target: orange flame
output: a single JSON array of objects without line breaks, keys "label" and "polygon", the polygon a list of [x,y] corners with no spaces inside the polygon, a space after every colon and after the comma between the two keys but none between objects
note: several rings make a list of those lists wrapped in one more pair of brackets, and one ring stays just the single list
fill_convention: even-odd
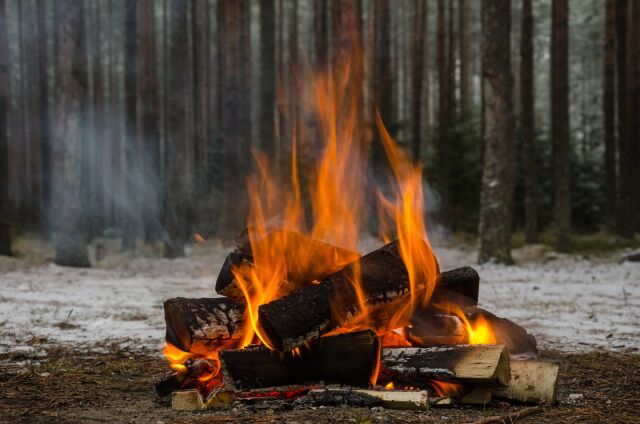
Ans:
[{"label": "orange flame", "polygon": [[434,306],[447,312],[456,315],[461,320],[464,325],[467,335],[466,339],[469,344],[496,344],[497,341],[495,333],[488,322],[481,313],[471,322],[467,317],[463,310],[457,305],[452,303],[448,303],[444,305],[434,305]]},{"label": "orange flame", "polygon": [[439,397],[458,396],[462,391],[463,387],[461,384],[455,383],[436,380],[431,380],[427,382],[434,390]]}]

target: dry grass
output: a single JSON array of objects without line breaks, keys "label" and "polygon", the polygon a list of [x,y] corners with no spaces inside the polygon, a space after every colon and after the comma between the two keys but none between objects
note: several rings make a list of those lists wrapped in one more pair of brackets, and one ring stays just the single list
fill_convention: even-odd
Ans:
[{"label": "dry grass", "polygon": [[[212,411],[201,413],[174,413],[168,405],[157,400],[152,389],[154,380],[166,371],[165,365],[154,352],[130,352],[121,350],[114,346],[104,346],[104,353],[89,353],[81,349],[57,348],[48,350],[46,356],[20,353],[0,355],[0,422],[70,422],[132,422],[141,423],[176,422],[181,423],[210,422],[330,422],[369,423],[386,422],[407,423],[419,421],[457,423],[472,422],[491,416],[502,416],[522,410],[523,406],[508,406],[497,404],[486,410],[471,408],[438,409],[423,413],[355,408],[297,408],[285,411],[271,409]],[[591,423],[608,422],[625,423],[638,422],[640,415],[637,406],[640,402],[640,355],[609,353],[598,353],[565,355],[547,351],[546,355],[562,360],[560,392],[560,404],[518,421],[526,423]],[[584,395],[579,402],[570,404],[567,400],[571,393]]]}]

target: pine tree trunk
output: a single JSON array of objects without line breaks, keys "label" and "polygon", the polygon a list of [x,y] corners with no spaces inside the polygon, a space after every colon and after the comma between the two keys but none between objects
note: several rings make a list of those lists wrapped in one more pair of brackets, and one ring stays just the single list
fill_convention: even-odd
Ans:
[{"label": "pine tree trunk", "polygon": [[39,67],[38,72],[39,98],[40,105],[39,106],[40,118],[39,118],[41,138],[40,147],[40,154],[42,162],[41,172],[42,180],[42,187],[41,208],[45,212],[41,218],[45,234],[49,235],[49,217],[51,190],[51,169],[50,136],[50,114],[48,100],[49,100],[47,71],[48,67],[47,52],[47,43],[48,35],[46,31],[46,0],[37,0],[36,4],[37,14],[37,22],[38,32],[37,51]]},{"label": "pine tree trunk", "polygon": [[532,0],[523,0],[522,5],[520,81],[521,87],[521,121],[522,143],[522,159],[524,178],[525,239],[526,243],[536,243],[538,236],[538,229],[536,159],[534,115],[534,90],[533,67],[533,22]]},{"label": "pine tree trunk", "polygon": [[222,231],[225,236],[236,235],[244,225],[244,216],[240,211],[246,210],[246,193],[244,177],[238,170],[247,170],[249,166],[249,151],[251,140],[251,117],[248,112],[250,97],[249,74],[250,70],[249,39],[249,3],[245,0],[240,0],[220,5],[220,9],[222,21],[220,44],[221,54],[224,58],[224,63],[222,69],[222,97],[224,101],[222,108],[222,134],[225,153],[225,192],[226,196],[223,214],[223,222]]},{"label": "pine tree trunk", "polygon": [[[193,109],[195,144],[195,188],[198,193],[204,193],[206,186],[206,176],[208,160],[208,143],[209,95],[209,69],[208,65],[209,59],[208,45],[209,47],[209,0],[196,0],[191,3],[192,8],[193,46]],[[206,219],[209,217],[197,217]]]},{"label": "pine tree trunk", "polygon": [[108,126],[109,130],[108,138],[110,147],[109,155],[108,174],[107,180],[112,188],[110,194],[108,211],[110,226],[119,227],[121,223],[121,209],[119,205],[122,203],[122,177],[123,173],[122,166],[122,151],[121,147],[122,139],[121,124],[120,91],[118,73],[118,56],[114,41],[116,30],[117,17],[113,1],[110,0],[109,5],[108,55],[109,57],[109,98],[108,115],[111,121]]},{"label": "pine tree trunk", "polygon": [[[375,10],[375,18],[374,29],[375,33],[374,60],[374,71],[375,85],[374,104],[378,109],[382,120],[389,130],[390,134],[394,136],[393,128],[395,124],[394,119],[393,98],[392,61],[391,50],[391,24],[390,20],[391,12],[389,0],[377,0]],[[374,124],[373,132],[375,141],[371,148],[372,152],[371,157],[374,169],[375,175],[379,175],[379,171],[382,167],[386,159]]]},{"label": "pine tree trunk", "polygon": [[106,156],[108,143],[106,135],[105,103],[103,79],[102,54],[101,48],[102,44],[101,19],[100,2],[96,2],[94,37],[94,42],[92,55],[93,71],[93,102],[92,106],[93,116],[92,124],[94,153],[91,158],[91,167],[94,177],[93,181],[91,210],[90,214],[91,218],[91,234],[99,234],[104,228],[105,224],[104,220],[105,198],[104,194],[105,190],[105,185],[104,176],[105,168],[103,164]]},{"label": "pine tree trunk", "polygon": [[159,80],[157,69],[157,63],[154,8],[154,0],[139,0],[138,12],[139,34],[139,61],[140,70],[138,79],[140,100],[140,138],[139,145],[144,153],[143,157],[144,175],[146,184],[141,203],[141,212],[143,219],[145,240],[149,242],[157,240],[161,232],[161,206],[160,141]]},{"label": "pine tree trunk", "polygon": [[569,116],[568,89],[568,0],[552,0],[551,60],[551,133],[553,146],[554,186],[555,191],[554,196],[555,203],[554,207],[555,241],[556,249],[561,252],[566,252],[570,250],[570,233],[571,215],[570,192],[570,163]]},{"label": "pine tree trunk", "polygon": [[139,207],[139,185],[141,185],[139,167],[139,154],[137,146],[137,78],[138,66],[137,61],[138,57],[137,40],[137,10],[138,0],[126,0],[125,5],[125,44],[124,48],[125,56],[125,148],[125,188],[126,192],[125,199],[126,204],[125,219],[123,230],[122,249],[126,251],[133,249],[135,244],[140,216]]},{"label": "pine tree trunk", "polygon": [[627,163],[624,169],[626,173],[621,175],[621,179],[626,182],[622,186],[622,197],[629,202],[622,205],[621,209],[626,209],[624,213],[629,215],[629,224],[631,234],[640,232],[640,185],[640,141],[640,3],[636,0],[631,2],[629,11],[628,40],[628,70],[629,80],[628,84],[629,94],[628,110],[629,126],[629,134],[628,141],[621,155]]},{"label": "pine tree trunk", "polygon": [[82,127],[86,119],[87,72],[84,41],[84,1],[74,0],[60,0],[55,3],[59,11],[56,29],[58,33],[57,76],[57,105],[55,125],[55,136],[52,148],[53,188],[52,196],[54,221],[55,263],[64,266],[87,267],[89,263],[83,234],[84,208],[85,203],[82,194],[81,153],[83,144],[86,143],[85,134]]},{"label": "pine tree trunk", "polygon": [[274,155],[275,140],[276,74],[276,47],[275,2],[272,0],[260,0],[260,99],[258,115],[258,132],[262,149],[269,155]]},{"label": "pine tree trunk", "polygon": [[609,229],[615,228],[615,214],[618,209],[616,159],[616,139],[615,116],[615,36],[616,26],[615,24],[616,0],[606,0],[605,14],[604,58],[603,81],[603,98],[604,138],[605,176],[606,224]]},{"label": "pine tree trunk", "polygon": [[470,18],[469,13],[470,9],[469,0],[459,0],[459,44],[460,66],[460,104],[461,114],[464,116],[470,114],[470,106],[472,103],[471,66],[472,58],[470,52],[470,45],[471,41],[469,35]]},{"label": "pine tree trunk", "polygon": [[[8,137],[8,115],[10,88],[8,39],[6,21],[6,9],[5,0],[0,0],[0,226],[4,224],[8,228],[6,221],[9,215],[9,198]],[[11,244],[8,230],[4,231],[0,230],[0,255],[11,255]]]},{"label": "pine tree trunk", "polygon": [[422,99],[424,76],[423,68],[424,62],[424,52],[427,41],[426,22],[427,5],[425,0],[414,0],[413,9],[413,28],[411,57],[412,63],[412,144],[412,153],[414,161],[418,162],[421,160],[422,132]]},{"label": "pine tree trunk", "polygon": [[325,69],[328,65],[328,43],[329,31],[328,8],[328,2],[325,0],[314,0],[314,18],[313,25],[315,61],[316,67],[319,69]]},{"label": "pine tree trunk", "polygon": [[482,82],[484,86],[486,131],[479,229],[480,245],[479,262],[494,260],[511,263],[510,246],[514,169],[514,142],[513,137],[511,55],[510,41],[511,25],[510,0],[482,0],[483,26],[482,49],[483,69]]},{"label": "pine tree trunk", "polygon": [[445,222],[447,222],[451,208],[449,157],[448,132],[450,115],[450,99],[449,74],[447,62],[445,10],[445,0],[438,0],[437,7],[437,43],[438,83],[438,140],[437,145],[438,181],[438,188],[442,199],[441,214]]},{"label": "pine tree trunk", "polygon": [[188,60],[187,15],[187,5],[185,0],[169,0],[168,6],[167,59],[166,71],[167,75],[166,145],[165,149],[166,159],[167,191],[165,209],[165,257],[172,258],[184,256],[184,246],[186,230],[186,209],[187,155],[187,109],[188,73],[183,69]]},{"label": "pine tree trunk", "polygon": [[454,0],[448,0],[447,27],[447,46],[448,50],[447,55],[447,69],[448,87],[449,125],[453,124],[457,116],[456,101],[456,43],[457,43],[454,25]]},{"label": "pine tree trunk", "polygon": [[624,156],[629,152],[628,144],[629,140],[629,122],[628,115],[629,103],[627,53],[628,0],[616,0],[616,43],[617,65],[617,108],[618,130],[619,167],[620,201],[618,207],[618,234],[628,238],[632,236],[631,215],[633,211],[629,210],[629,199],[624,198],[629,192],[628,184],[632,183],[629,178],[632,158]]}]

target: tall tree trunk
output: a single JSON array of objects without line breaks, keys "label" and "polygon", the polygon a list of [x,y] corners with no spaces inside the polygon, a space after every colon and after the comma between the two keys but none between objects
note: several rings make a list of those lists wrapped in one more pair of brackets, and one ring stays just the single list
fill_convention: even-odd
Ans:
[{"label": "tall tree trunk", "polygon": [[[390,20],[391,12],[389,0],[377,0],[375,10],[375,18],[374,29],[375,33],[374,58],[374,75],[375,81],[374,104],[378,109],[383,122],[389,129],[392,136],[394,136],[395,131],[393,131],[395,124],[394,120],[393,99],[392,60],[391,51],[391,24]],[[385,160],[384,154],[379,137],[374,136],[374,140],[378,140],[371,146],[372,153],[371,153],[374,169],[380,169]],[[374,135],[378,133],[374,126],[373,133]]]},{"label": "tall tree trunk", "polygon": [[[9,171],[8,156],[9,152],[8,147],[8,115],[10,88],[9,59],[8,39],[6,21],[6,9],[5,0],[0,0],[0,226],[9,216]],[[0,231],[0,255],[11,255],[11,244],[8,231]]]},{"label": "tall tree trunk", "polygon": [[125,221],[123,229],[122,249],[126,251],[134,248],[138,230],[140,217],[139,204],[140,182],[139,153],[137,143],[137,78],[138,66],[137,61],[138,57],[137,42],[137,10],[138,0],[127,0],[125,12],[125,88],[125,158],[126,162],[125,171],[125,188],[126,192],[125,199],[126,204],[125,211]]},{"label": "tall tree trunk", "polygon": [[154,0],[139,0],[138,13],[139,33],[138,31],[139,61],[140,70],[138,78],[140,101],[140,139],[139,144],[143,151],[143,158],[144,178],[146,182],[141,204],[141,212],[143,217],[145,240],[149,242],[157,240],[160,235],[161,225],[161,177],[159,91],[159,81],[157,67],[154,7]]},{"label": "tall tree trunk", "polygon": [[37,16],[37,48],[38,62],[39,108],[40,115],[39,119],[41,140],[40,138],[40,155],[42,162],[41,168],[42,184],[41,208],[44,213],[41,218],[45,234],[49,236],[49,219],[51,188],[51,169],[50,136],[50,117],[47,68],[48,70],[47,49],[47,41],[48,37],[46,29],[46,17],[47,5],[46,0],[37,0],[36,4]]},{"label": "tall tree trunk", "polygon": [[530,243],[536,243],[538,236],[537,187],[536,168],[535,132],[534,117],[534,89],[533,66],[533,32],[534,24],[532,8],[532,0],[522,0],[521,47],[520,51],[521,59],[520,70],[521,98],[522,161],[524,174],[524,198],[525,220],[525,242]]},{"label": "tall tree trunk", "polygon": [[449,75],[447,62],[445,8],[445,0],[438,0],[437,7],[437,36],[438,90],[438,141],[437,146],[438,180],[438,186],[442,201],[441,212],[444,221],[447,222],[451,210],[450,179],[448,133],[450,114],[450,98]]},{"label": "tall tree trunk", "polygon": [[470,9],[469,0],[459,0],[459,18],[458,20],[460,68],[460,109],[463,116],[469,114],[472,101],[471,70],[472,60],[470,48],[471,40],[469,35],[470,17]]},{"label": "tall tree trunk", "polygon": [[272,0],[260,0],[260,95],[258,117],[258,132],[262,149],[269,155],[274,156],[275,140],[275,132],[276,68],[276,45],[275,2]]},{"label": "tall tree trunk", "polygon": [[552,0],[552,9],[551,54],[551,133],[553,145],[554,187],[554,218],[556,246],[557,251],[565,252],[570,250],[570,235],[571,215],[570,192],[570,146],[568,89],[568,0]]},{"label": "tall tree trunk", "polygon": [[[209,95],[209,69],[208,65],[209,59],[208,45],[209,47],[209,0],[194,0],[191,4],[192,8],[193,48],[193,106],[195,149],[195,187],[198,193],[204,193],[206,186],[206,175],[208,160],[208,143]],[[207,217],[196,217],[206,219]]]},{"label": "tall tree trunk", "polygon": [[109,154],[108,176],[107,181],[111,188],[109,199],[109,221],[111,226],[119,227],[121,223],[122,185],[123,177],[121,148],[122,138],[121,124],[120,91],[118,73],[118,56],[114,40],[115,40],[117,16],[113,1],[110,0],[108,9],[109,13],[108,46],[109,67],[108,71],[109,91],[109,98],[108,115],[111,121],[108,126],[109,130],[108,138],[110,147]]},{"label": "tall tree trunk", "polygon": [[412,39],[412,48],[411,52],[412,68],[412,97],[413,101],[412,108],[412,152],[414,161],[418,162],[421,160],[422,130],[422,99],[424,76],[423,68],[424,62],[424,52],[427,40],[426,24],[427,12],[427,5],[425,0],[414,0]]},{"label": "tall tree trunk", "polygon": [[621,179],[625,182],[622,186],[622,196],[627,202],[620,207],[628,217],[628,225],[632,234],[640,231],[640,184],[640,147],[640,3],[636,0],[630,3],[628,33],[628,81],[629,96],[628,107],[629,131],[628,140],[621,155],[625,159],[626,165],[622,168],[626,172],[621,175]]},{"label": "tall tree trunk", "polygon": [[514,170],[514,154],[512,102],[511,50],[510,46],[511,20],[511,0],[482,0],[483,32],[482,43],[483,69],[482,82],[484,86],[486,131],[479,229],[480,245],[479,262],[494,260],[507,263],[511,262],[510,247]]},{"label": "tall tree trunk", "polygon": [[104,219],[105,202],[104,159],[107,155],[107,139],[106,135],[105,102],[103,79],[101,19],[100,2],[95,2],[95,29],[94,27],[95,38],[92,55],[93,69],[93,103],[92,108],[93,112],[92,131],[93,144],[95,151],[91,158],[91,168],[94,176],[93,181],[91,210],[90,214],[91,218],[91,230],[92,234],[97,234],[104,229],[105,224]]},{"label": "tall tree trunk", "polygon": [[616,26],[615,22],[616,16],[616,0],[606,0],[605,15],[604,55],[603,84],[603,103],[605,163],[605,174],[606,224],[609,229],[615,228],[615,215],[618,210],[616,159],[615,99],[615,40]]},{"label": "tall tree trunk", "polygon": [[249,20],[250,6],[247,0],[239,0],[220,5],[222,24],[221,33],[223,37],[219,39],[219,45],[224,57],[224,64],[222,69],[223,95],[224,103],[222,113],[222,134],[225,153],[225,186],[226,200],[223,213],[223,228],[227,236],[237,233],[244,224],[244,216],[238,212],[246,210],[246,193],[243,176],[237,170],[248,169],[249,163],[249,152],[251,141],[251,115],[246,112],[250,110],[250,81]]},{"label": "tall tree trunk", "polygon": [[629,139],[629,123],[628,114],[629,104],[627,54],[627,44],[628,4],[627,0],[617,0],[616,5],[616,43],[617,65],[617,107],[618,129],[619,167],[620,177],[619,181],[620,199],[618,210],[618,223],[617,225],[619,234],[624,237],[631,237],[633,233],[631,222],[631,215],[633,211],[624,208],[629,208],[629,199],[624,198],[629,192],[627,185],[632,182],[625,178],[630,174],[630,162],[633,158],[626,158],[625,154],[630,150],[627,148]]},{"label": "tall tree trunk", "polygon": [[85,215],[84,210],[85,201],[82,197],[81,150],[86,141],[83,127],[86,121],[87,71],[84,40],[85,35],[84,10],[84,0],[60,0],[55,3],[58,8],[58,18],[56,25],[58,36],[57,73],[57,105],[54,143],[52,147],[53,181],[53,190],[52,194],[54,222],[55,263],[59,265],[81,267],[89,266],[83,231]]},{"label": "tall tree trunk", "polygon": [[301,125],[299,113],[300,101],[299,91],[300,89],[299,70],[298,21],[298,0],[292,0],[289,21],[289,87],[288,108],[289,106],[288,116],[290,123],[290,134],[297,140],[300,136]]},{"label": "tall tree trunk", "polygon": [[163,238],[165,245],[165,257],[172,258],[184,256],[184,246],[186,231],[186,183],[188,179],[187,168],[187,129],[186,124],[187,116],[188,74],[183,68],[188,61],[187,5],[185,0],[169,0],[168,8],[167,49],[167,64],[166,68],[167,76],[166,144],[165,148],[167,172],[167,190],[165,210],[165,224],[166,234]]},{"label": "tall tree trunk", "polygon": [[448,0],[447,43],[448,50],[447,55],[447,62],[448,94],[449,98],[448,102],[449,110],[449,122],[451,125],[457,116],[456,101],[456,43],[457,43],[454,25],[454,4],[455,0]]}]

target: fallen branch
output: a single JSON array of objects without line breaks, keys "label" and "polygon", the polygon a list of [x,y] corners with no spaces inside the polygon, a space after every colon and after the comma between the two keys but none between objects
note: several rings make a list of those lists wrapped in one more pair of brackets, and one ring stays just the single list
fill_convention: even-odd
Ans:
[{"label": "fallen branch", "polygon": [[519,411],[515,413],[512,413],[501,416],[494,416],[483,419],[475,422],[474,424],[510,424],[518,420],[526,417],[532,415],[540,413],[544,411],[544,407],[531,407]]}]

